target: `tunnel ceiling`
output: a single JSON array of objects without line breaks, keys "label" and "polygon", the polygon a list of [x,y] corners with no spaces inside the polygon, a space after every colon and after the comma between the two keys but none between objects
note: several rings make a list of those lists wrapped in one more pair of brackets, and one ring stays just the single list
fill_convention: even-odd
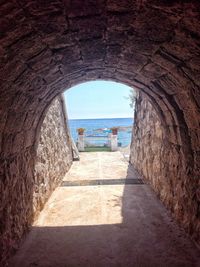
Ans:
[{"label": "tunnel ceiling", "polygon": [[[1,95],[0,100],[1,113],[0,126],[4,133],[17,133],[23,130],[28,132],[37,127],[40,118],[49,104],[56,95],[72,85],[92,79],[105,79],[118,81],[143,90],[155,106],[160,116],[168,127],[178,126],[197,130],[199,125],[200,91],[200,76],[199,72],[200,56],[200,6],[198,1],[190,1],[183,3],[183,1],[120,1],[110,0],[106,1],[100,0],[94,1],[62,0],[34,1],[26,0],[16,1],[1,1],[0,12],[1,21],[0,46]],[[28,146],[32,141],[25,137]]]}]

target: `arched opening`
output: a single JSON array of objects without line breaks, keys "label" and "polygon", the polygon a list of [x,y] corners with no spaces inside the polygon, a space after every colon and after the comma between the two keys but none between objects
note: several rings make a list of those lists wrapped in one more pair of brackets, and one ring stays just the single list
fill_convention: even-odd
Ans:
[{"label": "arched opening", "polygon": [[64,96],[67,110],[71,135],[76,144],[78,139],[78,134],[77,130],[83,130],[85,147],[84,151],[88,150],[93,151],[97,150],[102,151],[107,149],[109,152],[110,148],[109,136],[112,132],[112,129],[117,131],[117,147],[126,147],[130,145],[132,132],[134,109],[133,103],[134,89],[122,84],[113,82],[103,81],[92,81],[94,82],[89,82],[73,87],[65,92]]},{"label": "arched opening", "polygon": [[[76,160],[80,158],[80,154],[77,150],[86,152],[103,151],[121,151],[123,157],[127,156],[127,161],[129,157],[131,137],[132,133],[133,117],[133,108],[129,107],[130,101],[129,96],[131,88],[122,84],[104,81],[97,81],[95,82],[83,83],[66,91],[67,102],[64,95],[59,96],[54,99],[44,112],[43,121],[40,121],[37,131],[38,137],[35,146],[34,178],[33,201],[33,205],[35,217],[39,214],[44,205],[51,194],[55,189],[59,185],[72,164],[72,160]],[[85,129],[84,136],[84,146],[83,151],[79,149],[77,129],[81,127]],[[117,127],[118,133],[115,137],[113,146],[111,139],[112,135],[110,130],[114,127]],[[121,178],[126,178],[126,166],[117,169],[121,174]],[[93,170],[92,165],[89,167],[94,174],[91,178],[97,180],[102,178]],[[82,120],[69,120],[71,115]],[[105,170],[103,179],[110,177]],[[77,178],[81,175],[77,173],[73,175]],[[97,162],[99,155],[93,155],[93,158],[97,157]],[[87,173],[85,180],[90,179]],[[127,114],[132,118],[126,118]],[[112,177],[116,178],[114,172]],[[109,161],[106,166],[109,168]],[[65,111],[69,109],[69,114]],[[82,116],[85,116],[83,121]],[[74,137],[74,142],[71,141]],[[69,93],[72,95],[71,99]]]}]

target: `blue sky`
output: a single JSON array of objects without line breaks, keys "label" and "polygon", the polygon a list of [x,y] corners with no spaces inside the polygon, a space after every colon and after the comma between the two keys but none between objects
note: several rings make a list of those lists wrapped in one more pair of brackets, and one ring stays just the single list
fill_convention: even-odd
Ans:
[{"label": "blue sky", "polygon": [[101,118],[120,118],[133,117],[133,109],[129,105],[129,100],[125,98],[128,97],[131,88],[125,85],[119,83],[107,81],[92,81],[90,82],[82,83],[67,90],[64,94],[65,101],[67,109],[68,117],[70,119],[78,119]]}]

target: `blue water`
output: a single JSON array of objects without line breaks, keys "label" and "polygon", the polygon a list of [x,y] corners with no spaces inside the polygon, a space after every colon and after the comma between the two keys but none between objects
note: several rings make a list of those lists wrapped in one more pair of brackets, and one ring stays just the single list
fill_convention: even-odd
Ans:
[{"label": "blue water", "polygon": [[[77,141],[77,133],[76,129],[79,128],[84,128],[86,129],[85,134],[88,135],[107,135],[110,129],[108,128],[122,126],[120,127],[127,126],[132,126],[133,124],[133,119],[131,118],[113,118],[109,119],[81,119],[69,120],[69,124],[71,135],[75,142]],[[121,146],[127,146],[131,141],[131,137],[132,133],[131,132],[131,128],[130,128],[125,131],[119,131],[118,134],[118,142],[121,143]],[[104,131],[95,131],[98,129],[105,129]],[[107,127],[108,130],[106,130]]]}]

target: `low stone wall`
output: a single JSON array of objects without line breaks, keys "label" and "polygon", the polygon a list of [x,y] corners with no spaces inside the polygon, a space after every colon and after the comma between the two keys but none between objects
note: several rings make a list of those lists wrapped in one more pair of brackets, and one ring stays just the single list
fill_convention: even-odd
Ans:
[{"label": "low stone wall", "polygon": [[37,153],[35,162],[34,177],[35,178],[33,200],[33,206],[34,214],[37,214],[43,207],[45,203],[53,191],[59,184],[62,180],[64,176],[69,169],[72,163],[72,146],[70,140],[69,134],[63,101],[61,97],[57,97],[53,102],[49,108],[43,121],[41,128],[39,142],[37,146]]},{"label": "low stone wall", "polygon": [[175,137],[174,142],[170,142],[170,137],[165,133],[165,128],[161,123],[156,111],[152,105],[142,93],[138,93],[136,101],[136,106],[132,142],[131,146],[130,161],[139,172],[151,185],[159,197],[175,216],[177,220],[186,230],[192,237],[196,244],[200,245],[200,230],[198,190],[199,186],[199,181],[192,174],[187,172],[184,163],[184,158],[182,148],[185,145],[180,146],[180,144],[175,143]]}]

